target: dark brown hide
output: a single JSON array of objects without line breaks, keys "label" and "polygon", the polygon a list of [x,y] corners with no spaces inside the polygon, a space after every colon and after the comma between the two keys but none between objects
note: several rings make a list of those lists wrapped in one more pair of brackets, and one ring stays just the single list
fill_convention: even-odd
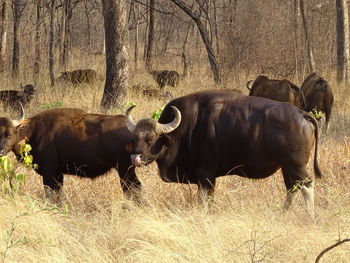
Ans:
[{"label": "dark brown hide", "polygon": [[179,82],[180,78],[180,76],[178,72],[170,70],[154,70],[149,72],[153,77],[158,84],[161,90],[162,89],[167,85],[176,88]]},{"label": "dark brown hide", "polygon": [[0,149],[2,156],[12,150],[19,158],[19,151],[18,142],[24,139],[32,146],[32,154],[35,162],[39,167],[37,171],[43,178],[43,183],[46,188],[58,191],[63,184],[63,174],[74,174],[83,177],[94,178],[107,172],[112,168],[116,168],[119,174],[124,194],[129,197],[133,193],[137,193],[141,186],[131,162],[129,154],[126,150],[125,146],[133,140],[134,136],[127,128],[125,124],[125,117],[121,115],[109,115],[91,114],[79,109],[62,109],[64,108],[44,111],[30,118],[22,125],[18,128],[14,127],[8,118],[0,118]]},{"label": "dark brown hide", "polygon": [[[284,102],[288,102],[298,107],[304,104],[303,95],[300,89],[294,84],[287,80],[279,80],[269,79],[267,76],[261,75],[256,78],[250,90],[249,96],[255,96],[270,99],[277,101]],[[249,90],[248,84],[249,85],[250,80],[247,84]]]},{"label": "dark brown hide", "polygon": [[77,85],[83,83],[92,84],[96,82],[97,78],[97,73],[95,70],[89,69],[79,69],[77,70],[62,72],[61,76],[59,76],[56,80],[57,82],[61,82],[63,81],[72,83],[73,85]]},{"label": "dark brown hide", "polygon": [[[317,162],[317,149],[318,129],[316,120],[310,115],[287,103],[282,103],[262,98],[244,96],[235,90],[219,91],[215,90],[195,93],[175,99],[168,103],[160,116],[159,123],[164,124],[173,123],[177,119],[181,119],[180,125],[169,133],[157,131],[158,123],[151,119],[142,119],[135,126],[127,114],[127,127],[135,133],[134,153],[142,155],[133,159],[139,162],[147,164],[155,160],[160,170],[160,177],[167,182],[194,183],[209,194],[213,192],[217,177],[233,174],[248,178],[260,179],[268,177],[281,168],[288,193],[286,208],[290,206],[294,192],[294,187],[299,185],[305,198],[309,212],[313,217],[313,184],[306,168],[313,146],[316,140],[315,149],[314,170],[317,177],[322,177]],[[174,106],[181,112],[181,116],[175,115]]]},{"label": "dark brown hide", "polygon": [[36,90],[34,86],[30,84],[28,84],[21,88],[23,88],[24,89],[20,91],[14,90],[6,90],[0,91],[0,100],[2,104],[3,104],[5,108],[11,108],[15,110],[18,110],[20,106],[19,107],[19,103],[21,103],[23,107],[24,107],[30,103],[34,96],[34,94]]},{"label": "dark brown hide", "polygon": [[315,73],[311,73],[304,81],[301,87],[305,97],[306,103],[306,107],[303,109],[308,112],[314,110],[323,112],[326,116],[326,129],[328,129],[331,116],[332,109],[334,98],[331,88],[327,81]]}]

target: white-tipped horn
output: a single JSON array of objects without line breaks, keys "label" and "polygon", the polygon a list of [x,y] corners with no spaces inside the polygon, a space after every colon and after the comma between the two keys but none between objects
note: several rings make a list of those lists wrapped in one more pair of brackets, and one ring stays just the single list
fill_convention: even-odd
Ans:
[{"label": "white-tipped horn", "polygon": [[129,107],[126,112],[125,114],[126,120],[126,125],[129,130],[133,133],[134,132],[136,128],[136,124],[132,118],[130,114],[132,110],[135,106],[136,105]]},{"label": "white-tipped horn", "polygon": [[162,134],[166,134],[171,132],[173,131],[180,125],[181,121],[181,113],[175,106],[171,106],[175,114],[175,117],[173,121],[169,123],[165,124],[157,124],[157,128],[158,132]]},{"label": "white-tipped horn", "polygon": [[19,102],[18,101],[21,111],[21,113],[18,119],[14,120],[12,120],[13,126],[16,127],[22,124],[22,123],[25,118],[25,114],[22,104]]}]

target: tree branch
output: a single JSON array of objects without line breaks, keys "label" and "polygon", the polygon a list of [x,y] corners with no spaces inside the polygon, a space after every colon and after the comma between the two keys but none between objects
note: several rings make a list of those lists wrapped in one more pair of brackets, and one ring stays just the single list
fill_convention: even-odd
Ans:
[{"label": "tree branch", "polygon": [[329,251],[334,248],[346,242],[350,242],[350,238],[345,239],[341,240],[330,246],[324,249],[318,256],[315,261],[315,263],[319,263],[322,256]]},{"label": "tree branch", "polygon": [[129,2],[134,2],[153,10],[158,12],[162,14],[168,15],[172,15],[175,13],[171,12],[163,11],[154,7],[150,7],[150,6],[140,1],[136,0],[129,0]]}]

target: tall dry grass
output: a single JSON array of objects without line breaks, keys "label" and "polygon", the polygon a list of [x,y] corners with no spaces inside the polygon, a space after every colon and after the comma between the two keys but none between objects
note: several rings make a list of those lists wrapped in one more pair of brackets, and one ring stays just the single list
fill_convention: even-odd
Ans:
[{"label": "tall dry grass", "polygon": [[[58,208],[44,201],[41,177],[34,172],[19,168],[28,174],[27,181],[16,197],[0,193],[0,250],[1,262],[221,262],[313,262],[321,250],[340,239],[350,237],[350,178],[349,173],[350,147],[349,126],[350,122],[349,99],[344,96],[344,90],[333,85],[336,95],[336,103],[330,133],[320,138],[319,162],[325,178],[318,180],[315,187],[316,207],[316,221],[310,223],[300,194],[289,213],[283,213],[282,206],[285,195],[285,189],[280,171],[264,180],[251,180],[234,176],[219,177],[212,214],[206,214],[197,203],[195,186],[164,183],[159,177],[155,164],[136,170],[143,184],[143,204],[139,207],[125,200],[122,194],[117,173],[113,171],[94,180],[84,179],[69,175],[65,176],[65,206]],[[103,81],[92,87],[82,85],[75,88],[68,86],[51,88],[43,81],[38,87],[38,95],[26,111],[29,116],[59,102],[65,107],[79,107],[91,112],[100,112],[99,105],[103,89]],[[196,75],[184,80],[177,91],[172,91],[176,97],[197,90],[212,88],[210,76],[198,71]],[[166,103],[166,99],[144,98],[133,91],[129,99],[138,105],[135,110],[135,117],[146,117]],[[322,262],[350,262],[350,244],[346,243],[332,250],[322,258]],[[156,85],[153,80],[143,73],[134,73],[131,78],[132,84]],[[2,85],[3,89],[11,87],[11,82]],[[12,116],[16,113],[2,112]],[[245,89],[245,82],[239,88]],[[311,162],[309,172],[313,173]]]}]

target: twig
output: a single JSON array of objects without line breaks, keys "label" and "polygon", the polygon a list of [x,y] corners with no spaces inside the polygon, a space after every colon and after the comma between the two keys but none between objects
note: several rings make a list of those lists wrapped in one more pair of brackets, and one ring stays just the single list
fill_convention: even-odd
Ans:
[{"label": "twig", "polygon": [[341,240],[330,246],[324,249],[318,256],[315,261],[315,263],[319,263],[322,256],[329,251],[334,248],[342,244],[342,243],[349,242],[350,240],[350,238],[345,239]]}]

